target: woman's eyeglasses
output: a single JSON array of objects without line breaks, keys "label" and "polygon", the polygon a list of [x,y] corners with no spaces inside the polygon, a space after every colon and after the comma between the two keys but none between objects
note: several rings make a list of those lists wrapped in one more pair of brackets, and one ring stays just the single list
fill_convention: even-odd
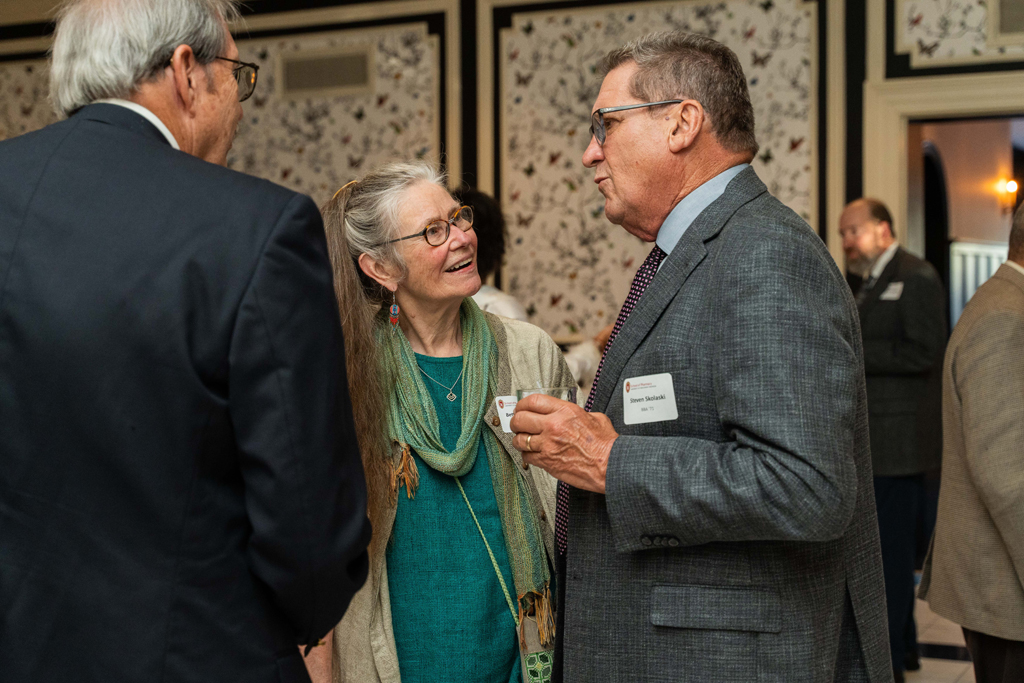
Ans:
[{"label": "woman's eyeglasses", "polygon": [[381,246],[395,242],[417,238],[422,236],[430,246],[441,246],[447,242],[450,232],[451,226],[455,226],[464,232],[468,232],[473,229],[473,209],[468,206],[462,206],[448,219],[437,220],[430,223],[421,231],[411,235],[383,242],[373,246]]},{"label": "woman's eyeglasses", "polygon": [[235,65],[233,69],[233,75],[237,81],[239,102],[244,102],[252,95],[255,89],[259,67],[257,64],[249,63],[218,56],[216,59],[229,62]]}]

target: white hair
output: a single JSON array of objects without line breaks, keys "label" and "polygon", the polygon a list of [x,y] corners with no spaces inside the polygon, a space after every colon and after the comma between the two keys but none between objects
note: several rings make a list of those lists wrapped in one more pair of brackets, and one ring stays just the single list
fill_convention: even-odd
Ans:
[{"label": "white hair", "polygon": [[139,84],[153,79],[162,71],[178,46],[190,45],[199,64],[206,65],[223,54],[229,39],[225,24],[238,18],[238,0],[69,0],[59,9],[51,56],[50,100],[58,116],[65,117],[101,98],[127,98]]}]

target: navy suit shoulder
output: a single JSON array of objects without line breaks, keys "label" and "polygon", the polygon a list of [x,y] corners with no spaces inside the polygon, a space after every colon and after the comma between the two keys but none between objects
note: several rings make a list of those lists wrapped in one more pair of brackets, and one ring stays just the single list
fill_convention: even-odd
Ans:
[{"label": "navy suit shoulder", "polygon": [[308,680],[296,644],[315,642],[336,624],[367,573],[366,491],[347,389],[342,335],[322,221],[309,197],[175,151],[147,119],[116,105],[91,105],[68,120],[0,144],[0,438],[4,455],[0,478],[0,670],[12,680],[54,681],[75,680],[194,682]]}]

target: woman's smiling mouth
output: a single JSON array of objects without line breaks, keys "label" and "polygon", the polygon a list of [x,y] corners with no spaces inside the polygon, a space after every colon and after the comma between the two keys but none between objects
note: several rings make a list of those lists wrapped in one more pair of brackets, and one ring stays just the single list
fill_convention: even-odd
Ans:
[{"label": "woman's smiling mouth", "polygon": [[473,264],[473,259],[471,258],[465,260],[450,268],[444,272],[451,273],[458,272],[467,268]]}]

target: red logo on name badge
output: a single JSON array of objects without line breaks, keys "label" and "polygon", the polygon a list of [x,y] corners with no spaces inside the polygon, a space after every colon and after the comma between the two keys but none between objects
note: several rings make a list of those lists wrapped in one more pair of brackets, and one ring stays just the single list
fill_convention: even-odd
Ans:
[{"label": "red logo on name badge", "polygon": [[627,393],[629,393],[631,388],[630,383],[628,380],[625,384],[625,388]]},{"label": "red logo on name badge", "polygon": [[498,405],[500,409],[504,409],[504,404],[503,400],[499,399],[498,401]]}]

